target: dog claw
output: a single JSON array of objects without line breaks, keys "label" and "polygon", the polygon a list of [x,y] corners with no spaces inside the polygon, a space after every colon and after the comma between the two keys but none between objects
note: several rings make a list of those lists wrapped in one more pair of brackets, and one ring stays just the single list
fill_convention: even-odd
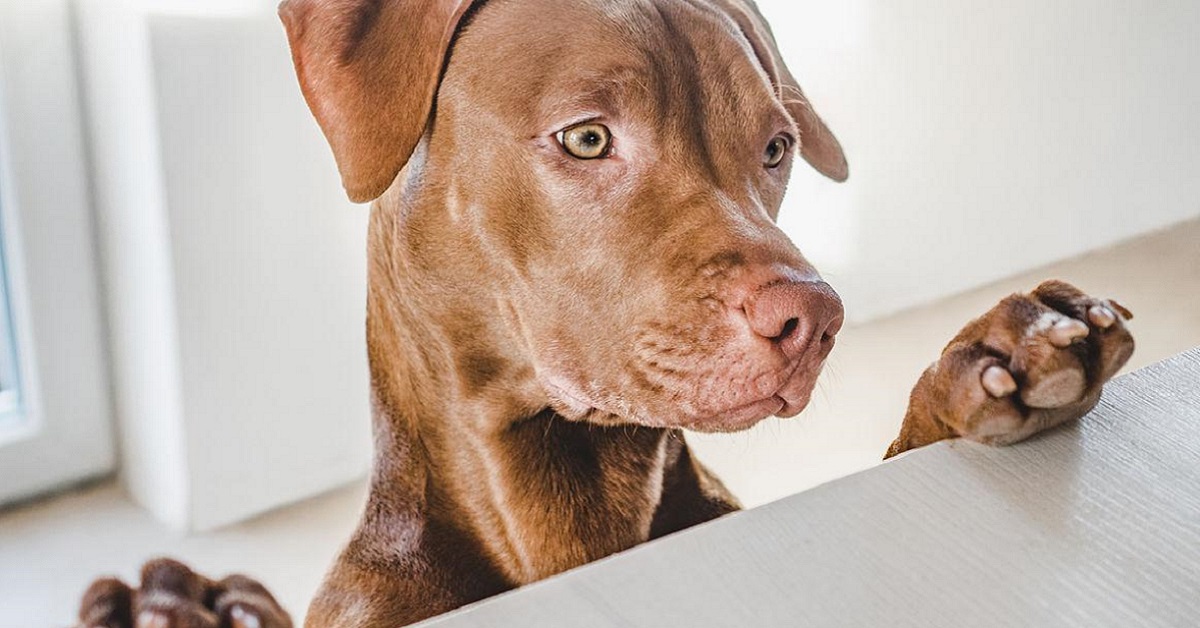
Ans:
[{"label": "dog claw", "polygon": [[145,611],[138,615],[136,622],[136,628],[170,628],[170,619],[163,614],[151,611]]},{"label": "dog claw", "polygon": [[1113,326],[1117,320],[1116,313],[1101,305],[1097,305],[1090,308],[1088,314],[1089,320],[1100,329],[1105,330]]},{"label": "dog claw", "polygon": [[1010,372],[1002,367],[998,366],[991,366],[984,371],[981,378],[982,385],[987,392],[994,398],[1003,398],[1015,392],[1018,388],[1017,384]]},{"label": "dog claw", "polygon": [[1065,319],[1055,324],[1049,331],[1048,336],[1051,344],[1060,349],[1068,347],[1077,340],[1087,337],[1090,331],[1087,325],[1081,321],[1073,319]]}]

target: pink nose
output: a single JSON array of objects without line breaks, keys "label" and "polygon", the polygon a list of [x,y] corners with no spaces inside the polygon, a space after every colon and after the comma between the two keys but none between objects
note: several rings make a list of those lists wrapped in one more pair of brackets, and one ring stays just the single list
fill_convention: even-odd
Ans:
[{"label": "pink nose", "polygon": [[781,281],[761,287],[746,300],[744,307],[750,326],[754,333],[777,344],[789,359],[796,359],[808,351],[815,350],[825,354],[831,349],[836,335],[841,329],[844,318],[844,310],[840,298],[830,285],[822,281],[811,282]]}]

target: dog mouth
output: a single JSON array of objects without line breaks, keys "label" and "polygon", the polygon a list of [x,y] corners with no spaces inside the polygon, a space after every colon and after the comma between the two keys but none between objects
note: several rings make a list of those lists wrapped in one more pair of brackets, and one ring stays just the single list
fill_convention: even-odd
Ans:
[{"label": "dog mouth", "polygon": [[[680,428],[703,433],[726,433],[743,431],[772,416],[787,419],[799,415],[808,405],[823,364],[813,366],[797,363],[785,372],[765,375],[778,383],[747,401],[740,400],[728,405],[705,404],[696,398],[682,404],[667,402],[648,404],[637,403],[624,394],[603,394],[599,391],[587,392],[572,384],[568,378],[554,377],[542,378],[543,386],[550,395],[553,406],[563,417],[574,420],[597,420],[597,414],[608,415],[613,419],[649,427]],[[734,385],[746,399],[746,387]]]},{"label": "dog mouth", "polygon": [[808,373],[795,369],[785,380],[785,384],[772,394],[750,402],[708,413],[704,416],[692,418],[687,421],[686,428],[694,431],[711,433],[743,431],[772,416],[785,419],[797,416],[808,406],[819,371]]}]

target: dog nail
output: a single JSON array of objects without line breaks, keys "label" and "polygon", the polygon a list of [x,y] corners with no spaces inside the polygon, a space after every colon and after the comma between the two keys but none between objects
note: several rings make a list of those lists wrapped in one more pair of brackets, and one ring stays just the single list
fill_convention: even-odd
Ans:
[{"label": "dog nail", "polygon": [[169,628],[170,624],[170,620],[166,615],[151,611],[144,611],[138,615],[136,622],[136,628]]},{"label": "dog nail", "polygon": [[1048,333],[1049,341],[1056,347],[1061,348],[1065,348],[1069,346],[1075,341],[1084,338],[1089,335],[1090,331],[1087,325],[1081,321],[1073,319],[1064,319],[1053,326]]},{"label": "dog nail", "polygon": [[981,379],[984,389],[992,396],[996,398],[1002,398],[1012,394],[1016,391],[1018,387],[1010,372],[1002,367],[998,366],[991,366],[984,371]]},{"label": "dog nail", "polygon": [[230,611],[230,615],[233,628],[260,628],[260,622],[257,616],[254,615],[239,606],[233,606]]},{"label": "dog nail", "polygon": [[1116,314],[1106,307],[1099,305],[1091,307],[1088,313],[1090,321],[1095,325],[1101,329],[1107,329],[1116,323]]}]

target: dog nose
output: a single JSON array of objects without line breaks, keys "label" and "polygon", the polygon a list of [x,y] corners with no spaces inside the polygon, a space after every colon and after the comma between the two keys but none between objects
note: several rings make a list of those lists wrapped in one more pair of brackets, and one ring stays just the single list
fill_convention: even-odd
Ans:
[{"label": "dog nose", "polygon": [[811,348],[820,350],[823,355],[831,349],[836,335],[843,325],[844,311],[841,299],[830,285],[822,281],[789,281],[770,283],[760,288],[746,300],[744,308],[750,327],[755,334],[776,343],[789,359],[795,359]]}]

